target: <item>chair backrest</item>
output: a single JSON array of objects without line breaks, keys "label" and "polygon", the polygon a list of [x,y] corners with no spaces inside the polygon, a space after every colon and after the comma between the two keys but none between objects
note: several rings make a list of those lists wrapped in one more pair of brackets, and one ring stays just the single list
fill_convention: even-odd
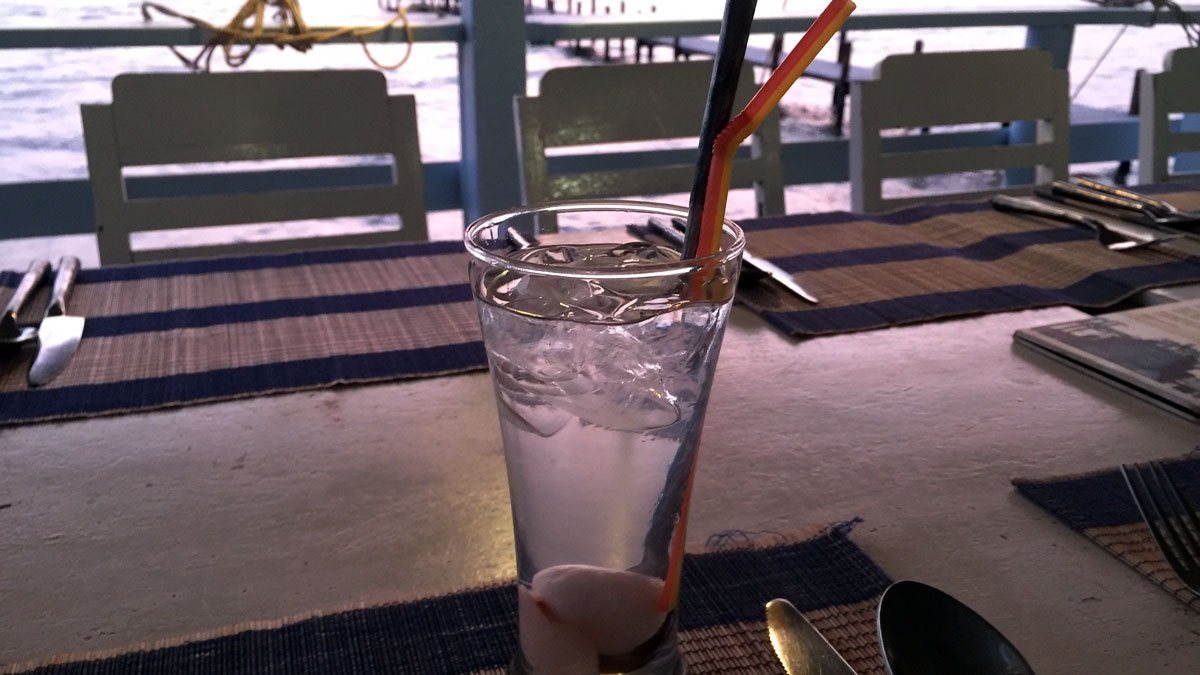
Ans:
[{"label": "chair backrest", "polygon": [[[356,245],[428,239],[414,97],[408,95],[388,96],[383,74],[368,70],[289,72],[240,72],[213,74],[120,74],[112,81],[112,105],[84,104],[81,110],[101,263],[108,264],[145,260]],[[239,187],[231,193],[129,198],[124,170],[132,167],[363,155],[389,156],[393,166],[393,181],[350,186],[318,187],[290,184],[277,189]],[[130,243],[131,232],[371,215],[399,214],[402,228],[354,234],[183,248],[132,250]]]},{"label": "chair backrest", "polygon": [[[1069,159],[1069,105],[1067,72],[1054,68],[1050,54],[1040,50],[1016,50],[898,54],[889,56],[877,65],[875,79],[852,83],[852,125],[850,159],[852,207],[858,212],[874,212],[920,202],[968,199],[998,192],[1018,193],[1030,189],[1023,187],[926,195],[916,198],[883,198],[882,184],[885,179],[988,170],[1034,169],[1034,183],[1043,183],[1067,177]],[[884,130],[954,126],[1025,121],[1037,127],[1031,143],[908,150],[902,146],[909,139],[888,137]]]},{"label": "chair backrest", "polygon": [[[538,97],[517,96],[514,102],[521,167],[522,198],[526,204],[573,198],[598,198],[690,192],[695,171],[696,149],[679,152],[677,163],[653,166],[605,163],[604,152],[589,159],[596,169],[581,173],[553,173],[553,159],[547,162],[547,150],[612,143],[632,143],[669,139],[698,138],[712,72],[712,61],[701,61],[571,67],[549,70],[542,78]],[[782,214],[784,209],[778,115],[774,111],[752,136],[750,157],[740,153],[734,163],[732,187],[755,187],[759,215]],[[735,110],[740,109],[756,89],[751,66],[747,64],[740,75]],[[544,219],[539,225],[544,230],[554,227]],[[591,150],[577,154],[597,155]]]},{"label": "chair backrest", "polygon": [[[1163,73],[1143,73],[1140,88],[1139,180],[1144,183],[1165,181],[1173,177],[1170,158],[1177,153],[1200,153],[1200,131],[1193,125],[1190,130],[1171,131],[1170,114],[1177,113],[1200,114],[1200,46],[1173,50],[1167,54]],[[1184,173],[1179,177],[1196,178],[1196,173]]]}]

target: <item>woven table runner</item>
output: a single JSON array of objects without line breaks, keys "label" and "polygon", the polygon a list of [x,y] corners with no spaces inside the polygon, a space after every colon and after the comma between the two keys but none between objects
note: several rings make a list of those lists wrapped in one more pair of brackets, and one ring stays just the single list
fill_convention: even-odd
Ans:
[{"label": "woven table runner", "polygon": [[[1020,493],[1076,531],[1083,534],[1195,611],[1200,612],[1200,597],[1185,587],[1163,557],[1140,514],[1118,467],[1099,471],[1041,479],[1016,479],[1011,481]],[[1200,504],[1200,447],[1185,457],[1163,461],[1165,468],[1185,498],[1193,505]]]},{"label": "woven table runner", "polygon": [[[338,613],[240,626],[203,635],[99,653],[59,657],[43,662],[0,666],[0,673],[143,675],[166,674],[225,675],[275,673],[411,673],[418,675],[481,673],[501,675],[516,647],[516,591],[513,582],[420,600],[365,608]],[[685,557],[680,606],[681,649],[690,675],[783,674],[770,645],[765,622],[765,602],[780,596],[793,602],[861,675],[880,675],[884,672],[875,635],[875,607],[890,578],[848,537],[854,521],[833,526],[793,542],[775,534],[770,540],[736,546],[740,535],[726,535],[718,548]]]},{"label": "woven table runner", "polygon": [[[1173,249],[1167,245],[1116,253],[1100,245],[1091,231],[1038,218],[998,213],[986,202],[922,206],[880,215],[837,213],[790,215],[744,221],[748,250],[767,258],[790,273],[821,301],[817,306],[809,304],[768,283],[742,284],[737,298],[780,330],[798,337],[851,332],[952,317],[1064,304],[1089,308],[1107,307],[1147,288],[1200,281],[1200,258],[1187,255],[1194,245],[1199,256],[1200,245],[1190,241]],[[1182,208],[1200,209],[1200,189],[1171,188],[1147,189]]]},{"label": "woven table runner", "polygon": [[[467,261],[461,242],[430,243],[246,257],[182,261],[82,270],[68,306],[71,314],[86,316],[83,341],[65,371],[44,388],[29,389],[26,378],[37,347],[0,348],[0,425],[141,410],[349,383],[429,376],[487,367],[466,275]],[[22,314],[23,321],[36,322],[48,298],[48,281]],[[0,271],[0,289],[6,300],[22,274]]]}]

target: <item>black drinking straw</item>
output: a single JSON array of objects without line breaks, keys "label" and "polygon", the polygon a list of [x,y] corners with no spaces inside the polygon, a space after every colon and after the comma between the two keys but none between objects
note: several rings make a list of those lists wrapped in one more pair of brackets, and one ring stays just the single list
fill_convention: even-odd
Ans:
[{"label": "black drinking straw", "polygon": [[717,135],[730,123],[740,73],[742,68],[757,0],[727,0],[700,134],[699,155],[690,198],[684,246],[682,254],[684,258],[692,258],[696,256],[699,245],[701,214],[705,205],[705,194],[711,168],[714,142]]}]

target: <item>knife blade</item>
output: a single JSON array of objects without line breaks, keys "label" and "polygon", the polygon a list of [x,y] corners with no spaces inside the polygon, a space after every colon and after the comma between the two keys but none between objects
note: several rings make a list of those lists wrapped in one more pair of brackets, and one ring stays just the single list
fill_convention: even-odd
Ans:
[{"label": "knife blade", "polygon": [[[743,248],[742,259],[743,267],[747,267],[761,275],[766,276],[783,286],[788,290],[802,299],[812,304],[818,304],[819,300],[802,286],[785,270],[766,259],[752,254]],[[672,218],[673,227],[669,226],[657,219],[651,218],[647,225],[657,234],[678,245],[682,245],[683,235],[679,228],[681,224],[686,225],[682,219]]]},{"label": "knife blade", "polygon": [[775,652],[788,675],[856,675],[854,671],[820,633],[800,613],[791,603],[783,599],[774,599],[767,603],[766,610],[769,635]]},{"label": "knife blade", "polygon": [[50,267],[48,261],[39,259],[33,261],[16,288],[0,316],[0,345],[8,345],[24,343],[33,339],[38,335],[35,327],[23,327],[18,325],[18,315],[48,272]]},{"label": "knife blade", "polygon": [[73,288],[80,264],[78,258],[64,255],[60,260],[52,288],[50,300],[38,330],[38,351],[28,376],[30,387],[45,385],[62,372],[76,351],[82,336],[85,321],[83,317],[67,315],[66,303]]}]

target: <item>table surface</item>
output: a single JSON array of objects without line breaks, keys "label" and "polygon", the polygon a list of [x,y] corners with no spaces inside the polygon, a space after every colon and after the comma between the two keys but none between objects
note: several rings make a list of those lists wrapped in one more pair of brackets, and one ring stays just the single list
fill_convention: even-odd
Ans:
[{"label": "table surface", "polygon": [[[446,591],[513,576],[512,534],[496,413],[486,372],[466,375],[256,398],[162,412],[0,429],[0,505],[0,599],[0,663],[125,645],[255,620]],[[863,517],[853,536],[894,578],[914,578],[939,585],[972,605],[1013,638],[1040,673],[1194,673],[1200,670],[1200,618],[1115,559],[1014,493],[1008,479],[1096,469],[1127,461],[1185,453],[1200,439],[1197,426],[1011,346],[1014,329],[1081,317],[1066,307],[1020,312],[796,342],[785,338],[739,307],[732,316],[711,400],[689,528],[689,544],[699,546],[710,533],[731,529],[786,532],[810,523]]]}]

